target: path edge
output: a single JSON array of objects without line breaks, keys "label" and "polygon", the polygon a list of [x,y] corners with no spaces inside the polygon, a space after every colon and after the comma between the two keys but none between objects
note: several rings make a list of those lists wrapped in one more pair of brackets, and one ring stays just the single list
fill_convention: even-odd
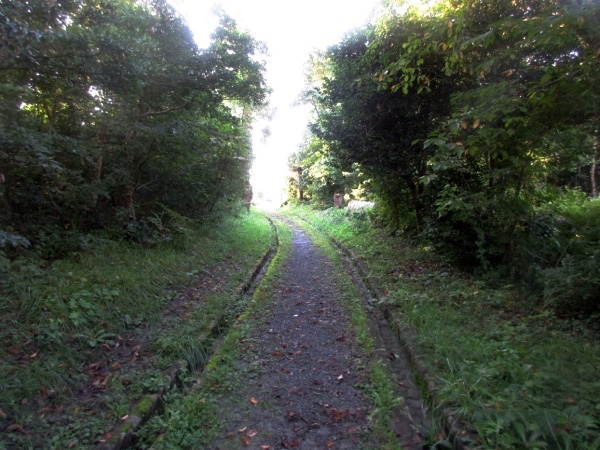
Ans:
[{"label": "path edge", "polygon": [[[421,390],[425,390],[422,394],[431,404],[430,406],[434,407],[441,404],[437,397],[439,387],[430,371],[423,361],[415,342],[417,333],[414,327],[400,318],[392,314],[392,309],[382,301],[386,297],[385,292],[379,280],[372,275],[364,259],[359,256],[335,237],[325,233],[331,245],[348,258],[362,279],[366,287],[379,303],[378,307],[389,324],[391,329],[401,346],[408,356],[413,373]],[[443,426],[452,438],[454,449],[459,450],[469,450],[469,446],[464,442],[463,437],[469,435],[465,423],[461,421],[449,409],[443,409],[442,414]]]},{"label": "path edge", "polygon": [[[132,406],[124,417],[105,434],[105,441],[95,445],[92,450],[126,450],[133,442],[136,434],[141,428],[162,406],[164,396],[175,386],[181,383],[181,376],[188,367],[187,361],[177,360],[162,372],[165,382],[163,386],[154,393],[146,394]],[[249,273],[248,277],[238,285],[234,291],[236,296],[240,298],[251,293],[262,273],[264,268],[270,264],[279,247],[279,238],[277,226],[269,216],[263,215],[271,228],[271,241],[266,251]],[[219,325],[224,319],[224,314],[210,322],[208,329],[198,337],[198,342],[205,342],[222,332]]]}]

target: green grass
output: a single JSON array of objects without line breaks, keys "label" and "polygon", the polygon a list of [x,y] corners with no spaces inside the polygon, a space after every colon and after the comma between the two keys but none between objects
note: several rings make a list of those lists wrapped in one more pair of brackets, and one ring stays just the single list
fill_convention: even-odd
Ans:
[{"label": "green grass", "polygon": [[478,433],[478,438],[471,443],[475,448],[490,449],[538,448],[543,449],[592,449],[600,447],[600,382],[597,376],[600,371],[600,349],[595,338],[577,321],[562,321],[546,310],[531,312],[531,307],[520,308],[520,294],[512,285],[492,289],[482,280],[465,275],[444,264],[430,250],[390,236],[370,226],[368,220],[356,221],[335,210],[316,211],[305,208],[296,208],[286,213],[303,218],[339,240],[366,261],[370,272],[382,282],[386,295],[382,300],[390,306],[396,319],[412,325],[417,333],[417,348],[440,388],[434,397],[433,414],[438,417],[444,411],[456,414]]},{"label": "green grass", "polygon": [[[177,359],[184,358],[194,365],[202,365],[205,350],[196,340],[215,318],[235,314],[238,287],[271,244],[271,228],[263,216],[253,213],[237,218],[231,218],[211,227],[189,229],[184,245],[148,248],[97,238],[90,239],[87,250],[52,263],[24,258],[12,262],[9,272],[3,274],[0,290],[0,430],[15,423],[29,433],[0,433],[0,447],[10,444],[26,448],[38,439],[47,439],[50,446],[65,448],[68,444],[89,448],[98,432],[109,429],[126,411],[133,397],[152,389],[152,372],[167,366]],[[92,405],[78,405],[77,392],[89,382],[87,365],[104,359],[103,344],[113,348],[120,335],[161,326],[163,308],[176,293],[198,282],[199,276],[216,273],[221,277],[199,307],[190,312],[190,320],[165,325],[158,338],[150,345],[155,365],[145,373],[131,374],[128,386],[110,381],[106,395]]]},{"label": "green grass", "polygon": [[267,271],[253,295],[245,310],[237,317],[235,326],[231,327],[216,351],[207,364],[199,380],[189,379],[188,385],[195,381],[193,389],[182,389],[170,395],[166,402],[164,414],[153,417],[140,433],[141,445],[152,446],[155,450],[178,448],[203,448],[216,438],[223,430],[221,419],[223,414],[220,403],[221,398],[230,394],[244,379],[244,374],[235,368],[235,362],[241,359],[239,342],[247,338],[251,327],[256,327],[257,313],[263,310],[272,299],[274,285],[281,277],[285,261],[291,248],[291,233],[287,227],[279,225],[279,249]]}]

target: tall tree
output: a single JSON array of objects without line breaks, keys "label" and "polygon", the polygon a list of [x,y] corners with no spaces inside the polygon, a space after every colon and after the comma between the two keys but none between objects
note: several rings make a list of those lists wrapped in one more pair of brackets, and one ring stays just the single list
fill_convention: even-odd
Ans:
[{"label": "tall tree", "polygon": [[[156,211],[160,203],[176,211],[198,217],[207,216],[224,197],[241,196],[247,180],[251,155],[249,133],[251,113],[263,103],[266,93],[262,64],[255,56],[262,48],[252,37],[240,31],[231,19],[224,15],[209,49],[199,50],[183,20],[165,1],[101,0],[56,2],[10,2],[0,7],[1,44],[0,51],[0,168],[3,182],[2,222],[33,238],[41,230],[39,223],[54,227],[57,233],[114,225],[114,219],[137,220]],[[183,190],[196,195],[180,195]]]},{"label": "tall tree", "polygon": [[[438,185],[437,217],[446,224],[454,222],[458,228],[471,230],[467,241],[475,241],[480,260],[504,259],[511,253],[520,224],[534,205],[553,158],[548,142],[559,130],[582,129],[597,118],[599,64],[597,50],[598,8],[588,5],[564,6],[552,1],[514,1],[482,2],[466,0],[446,2],[428,18],[428,33],[411,36],[404,46],[405,51],[388,66],[384,80],[401,78],[404,92],[430,89],[432,81],[460,75],[464,81],[455,85],[452,100],[453,117],[426,142],[425,147],[435,147],[436,153],[431,165],[434,173],[424,179],[430,181],[439,176]],[[428,58],[438,57],[442,64],[432,74]],[[573,150],[585,147],[580,143],[571,146]],[[457,242],[464,242],[464,236],[456,235]]]},{"label": "tall tree", "polygon": [[423,210],[419,180],[425,173],[428,155],[415,141],[426,138],[436,125],[437,121],[448,113],[448,92],[441,86],[433,92],[425,92],[409,95],[398,88],[400,83],[393,80],[384,85],[383,67],[401,45],[419,25],[410,29],[398,29],[394,35],[373,43],[373,30],[349,36],[339,45],[329,50],[325,57],[329,68],[319,86],[312,89],[311,101],[317,109],[318,115],[312,127],[313,133],[330,143],[331,150],[348,168],[354,163],[359,163],[373,180],[377,192],[390,208],[399,213],[398,205],[408,202],[412,205],[417,231],[423,228]]}]

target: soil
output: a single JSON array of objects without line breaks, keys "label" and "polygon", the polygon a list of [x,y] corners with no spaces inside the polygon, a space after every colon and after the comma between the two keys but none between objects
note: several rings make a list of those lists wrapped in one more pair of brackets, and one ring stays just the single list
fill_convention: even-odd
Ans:
[{"label": "soil", "polygon": [[[338,276],[346,276],[333,267],[325,255],[309,239],[301,229],[291,225],[293,232],[293,247],[284,267],[284,276],[275,284],[273,300],[266,311],[261,311],[255,328],[242,343],[243,356],[234,369],[244,377],[240,389],[221,400],[223,434],[208,447],[213,450],[236,449],[341,449],[380,448],[370,432],[369,414],[373,412],[373,406],[366,396],[364,388],[369,382],[368,377],[369,358],[358,345],[346,310],[338,301],[342,294],[337,282]],[[420,437],[408,408],[404,407],[404,413],[398,419],[398,447],[409,449],[421,448]],[[391,352],[395,361],[400,355]],[[423,410],[421,404],[417,401],[417,409]]]}]

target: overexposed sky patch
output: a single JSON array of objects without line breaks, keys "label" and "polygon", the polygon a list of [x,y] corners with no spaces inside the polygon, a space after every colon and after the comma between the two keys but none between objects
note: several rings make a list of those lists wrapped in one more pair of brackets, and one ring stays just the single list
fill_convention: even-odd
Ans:
[{"label": "overexposed sky patch", "polygon": [[[252,171],[252,182],[256,200],[259,195],[269,197],[277,207],[283,198],[283,188],[287,175],[287,161],[290,154],[297,150],[302,141],[308,118],[308,107],[293,105],[304,87],[305,64],[311,51],[315,49],[323,49],[340,41],[346,33],[366,23],[381,0],[220,0],[169,0],[182,12],[201,47],[208,45],[210,34],[218,22],[212,13],[215,5],[220,5],[242,28],[267,45],[269,54],[267,61],[267,81],[272,90],[269,106],[276,111],[270,122],[260,121],[253,125],[253,147],[255,158]],[[261,131],[268,126],[271,134],[266,140]]]}]

